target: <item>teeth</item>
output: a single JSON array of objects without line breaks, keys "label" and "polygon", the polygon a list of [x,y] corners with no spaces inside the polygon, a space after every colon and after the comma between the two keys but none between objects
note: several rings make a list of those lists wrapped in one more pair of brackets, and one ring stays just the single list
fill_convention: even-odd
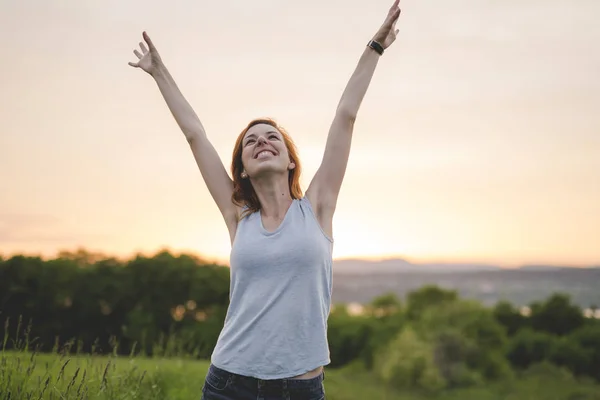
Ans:
[{"label": "teeth", "polygon": [[273,154],[269,151],[264,151],[260,152],[257,156],[258,157],[262,156],[264,154]]}]

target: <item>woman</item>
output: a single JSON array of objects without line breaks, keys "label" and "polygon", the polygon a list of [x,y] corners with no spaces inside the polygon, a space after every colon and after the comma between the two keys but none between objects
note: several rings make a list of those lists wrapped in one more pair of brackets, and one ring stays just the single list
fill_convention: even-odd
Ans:
[{"label": "woman", "polygon": [[133,50],[139,61],[128,65],[142,69],[154,78],[170,110],[187,140],[210,193],[221,212],[228,229],[232,246],[230,262],[231,271],[230,304],[223,328],[213,353],[202,391],[204,400],[297,399],[317,400],[325,398],[323,367],[330,363],[327,339],[327,320],[330,308],[332,281],[332,220],[349,155],[354,121],[379,59],[385,49],[394,42],[398,31],[395,26],[400,14],[399,0],[395,0],[383,24],[366,47],[340,101],[329,132],[322,163],[303,196],[299,183],[300,165],[294,144],[283,128],[270,119],[255,119],[241,132],[235,144],[231,169],[233,180],[229,177],[197,116],[176,85],[147,34],[142,33],[148,48],[141,42],[141,52]]}]

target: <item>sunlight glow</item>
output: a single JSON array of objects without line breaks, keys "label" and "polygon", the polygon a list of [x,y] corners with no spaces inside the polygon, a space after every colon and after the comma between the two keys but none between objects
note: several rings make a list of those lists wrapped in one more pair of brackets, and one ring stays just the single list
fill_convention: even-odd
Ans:
[{"label": "sunlight glow", "polygon": [[[351,1],[348,6],[314,0],[299,2],[235,2],[185,2],[185,8],[153,0],[126,2],[74,2],[66,8],[52,2],[33,0],[25,2],[0,2],[0,23],[9,35],[0,35],[4,58],[0,102],[0,254],[29,253],[50,256],[80,247],[109,254],[152,253],[162,248],[193,252],[227,264],[230,250],[229,237],[224,222],[203,181],[189,147],[151,78],[126,65],[146,28],[187,99],[195,109],[228,172],[235,137],[252,117],[272,116],[288,130],[298,146],[304,169],[302,183],[305,190],[321,161],[329,127],[344,87],[365,45],[380,22],[378,9],[387,10],[388,0]],[[334,221],[335,258],[396,256],[414,260],[476,261],[505,264],[536,263],[600,265],[600,134],[600,88],[598,43],[600,39],[600,0],[580,0],[565,13],[565,1],[496,2],[420,0],[403,4],[398,44],[383,55],[356,121],[350,158]],[[334,38],[335,46],[318,46],[325,38]],[[39,60],[51,60],[40,73]],[[83,52],[92,44],[95,57]],[[228,45],[215,47],[214,37]]]}]

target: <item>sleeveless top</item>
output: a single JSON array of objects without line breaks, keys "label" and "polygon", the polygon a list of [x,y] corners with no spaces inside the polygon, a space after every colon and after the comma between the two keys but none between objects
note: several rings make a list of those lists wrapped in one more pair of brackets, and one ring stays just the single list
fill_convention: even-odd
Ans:
[{"label": "sleeveless top", "polygon": [[332,255],[333,239],[326,235],[318,222],[308,199],[294,199],[279,227],[271,233],[265,229],[259,212],[252,213],[239,221],[230,256],[230,302],[224,324],[210,360],[217,367],[232,373],[266,380],[287,378],[299,375],[330,363],[330,357],[327,336],[327,320],[330,312],[332,285]]}]

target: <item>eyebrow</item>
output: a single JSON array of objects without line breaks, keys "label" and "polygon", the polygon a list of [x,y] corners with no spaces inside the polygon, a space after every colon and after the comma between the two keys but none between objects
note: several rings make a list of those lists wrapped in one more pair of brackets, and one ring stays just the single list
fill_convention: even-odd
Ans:
[{"label": "eyebrow", "polygon": [[[251,134],[244,138],[244,140],[246,140],[253,137],[256,138],[257,136],[257,135],[253,133],[254,134]],[[276,131],[271,130],[266,132],[268,134],[275,133],[273,134],[278,134],[278,132]]]}]

